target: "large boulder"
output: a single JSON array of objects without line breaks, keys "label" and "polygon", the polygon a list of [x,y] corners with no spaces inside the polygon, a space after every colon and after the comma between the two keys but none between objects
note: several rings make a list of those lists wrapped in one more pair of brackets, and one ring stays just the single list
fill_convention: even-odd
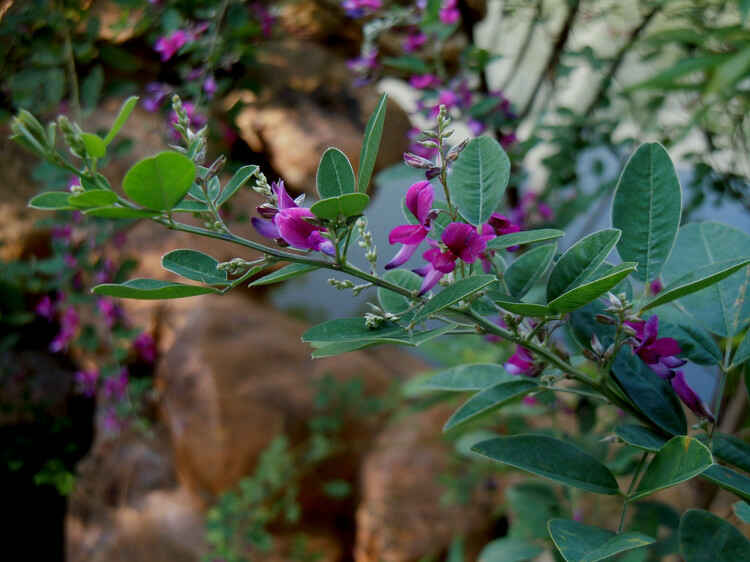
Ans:
[{"label": "large boulder", "polygon": [[[353,77],[346,64],[346,58],[325,47],[309,41],[289,39],[282,42],[267,44],[258,56],[264,72],[258,77],[264,86],[260,94],[244,91],[231,92],[225,100],[225,107],[230,108],[239,102],[243,106],[234,119],[240,135],[253,151],[263,153],[273,168],[294,189],[314,194],[316,170],[323,151],[330,146],[338,147],[347,154],[356,171],[365,126],[380,97],[372,86],[356,87],[352,85]],[[406,135],[410,127],[408,116],[394,103],[389,101],[380,152],[376,164],[376,170],[399,162],[408,144]]]}]

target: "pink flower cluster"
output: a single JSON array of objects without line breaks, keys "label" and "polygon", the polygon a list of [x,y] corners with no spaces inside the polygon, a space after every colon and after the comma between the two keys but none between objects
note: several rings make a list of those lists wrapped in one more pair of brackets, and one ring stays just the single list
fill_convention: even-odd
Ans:
[{"label": "pink flower cluster", "polygon": [[175,54],[187,44],[198,38],[208,27],[208,23],[202,23],[189,30],[176,30],[165,36],[159,38],[154,45],[154,50],[160,54],[162,62],[165,62],[172,58]]},{"label": "pink flower cluster", "polygon": [[382,0],[345,0],[340,4],[350,18],[360,18],[373,13],[382,7]]},{"label": "pink flower cluster", "polygon": [[491,271],[491,251],[487,251],[487,242],[500,235],[518,231],[519,228],[511,223],[502,215],[494,213],[487,222],[478,229],[472,225],[461,222],[453,222],[447,225],[441,235],[441,243],[427,238],[431,228],[431,224],[440,211],[432,208],[434,200],[434,189],[428,181],[421,181],[414,184],[407,190],[405,202],[407,208],[417,221],[417,224],[399,225],[389,233],[389,244],[402,244],[401,248],[390,262],[385,266],[388,270],[404,264],[410,259],[424,239],[431,247],[421,256],[429,263],[413,271],[424,278],[419,295],[424,294],[437,284],[443,276],[454,271],[457,259],[470,264],[481,258],[484,271]]}]

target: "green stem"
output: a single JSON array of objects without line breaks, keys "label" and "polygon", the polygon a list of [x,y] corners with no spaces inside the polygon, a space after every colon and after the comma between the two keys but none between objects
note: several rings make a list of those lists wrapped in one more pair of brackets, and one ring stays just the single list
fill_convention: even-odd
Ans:
[{"label": "green stem", "polygon": [[[75,64],[75,60],[69,26],[67,20],[63,27],[65,56],[70,88],[71,100],[75,121],[82,125],[82,115],[80,102],[79,87]],[[64,13],[63,18],[65,19]]]},{"label": "green stem", "polygon": [[[645,461],[648,455],[648,452],[644,452],[634,474],[633,478],[630,483],[627,493],[628,498],[630,496],[633,490],[643,468],[645,464]],[[623,529],[628,506],[629,504],[627,497],[623,504],[618,529],[618,533],[622,533]]]}]

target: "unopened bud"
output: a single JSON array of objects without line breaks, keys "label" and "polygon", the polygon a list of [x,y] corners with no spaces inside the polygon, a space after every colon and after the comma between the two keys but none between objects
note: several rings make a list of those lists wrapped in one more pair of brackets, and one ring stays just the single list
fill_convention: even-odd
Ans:
[{"label": "unopened bud", "polygon": [[469,140],[468,138],[463,141],[457,145],[453,146],[449,151],[447,155],[447,159],[449,162],[453,161],[457,159],[461,151],[468,145]]},{"label": "unopened bud", "polygon": [[428,169],[434,166],[433,162],[417,155],[409,152],[405,152],[403,156],[405,164],[411,167],[419,169]]},{"label": "unopened bud", "polygon": [[603,360],[607,361],[611,358],[614,353],[614,349],[615,349],[614,343],[607,348],[607,349],[604,353],[602,359],[603,357]]},{"label": "unopened bud", "polygon": [[591,350],[587,349],[584,348],[582,351],[583,355],[589,360],[597,362],[599,359]]},{"label": "unopened bud", "polygon": [[635,329],[634,329],[630,326],[626,324],[623,324],[622,329],[625,334],[631,337],[633,337],[637,336],[637,333]]},{"label": "unopened bud", "polygon": [[438,143],[433,140],[429,139],[425,139],[427,140],[418,140],[417,143],[425,148],[434,149],[439,147]]},{"label": "unopened bud", "polygon": [[434,167],[429,169],[425,172],[426,180],[430,180],[440,175],[441,171],[441,167]]},{"label": "unopened bud", "polygon": [[614,319],[606,315],[602,314],[595,314],[595,319],[598,323],[606,325],[613,325],[617,322]]},{"label": "unopened bud", "polygon": [[608,293],[608,298],[611,305],[611,306],[619,308],[623,307],[622,306],[622,301],[616,296],[612,293],[610,293],[612,292]]},{"label": "unopened bud", "polygon": [[278,213],[278,209],[267,203],[257,206],[256,209],[257,213],[262,217],[266,219],[272,219]]},{"label": "unopened bud", "polygon": [[596,334],[593,334],[591,338],[591,347],[594,352],[598,355],[602,355],[604,353],[604,349],[599,339]]}]

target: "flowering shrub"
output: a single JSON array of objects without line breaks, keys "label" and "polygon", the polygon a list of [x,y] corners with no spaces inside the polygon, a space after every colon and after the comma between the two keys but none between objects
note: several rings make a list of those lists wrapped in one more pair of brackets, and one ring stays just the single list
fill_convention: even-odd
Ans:
[{"label": "flowering shrub", "polygon": [[[566,560],[596,560],[637,548],[665,548],[655,529],[645,533],[637,515],[626,529],[627,507],[657,491],[699,477],[750,500],[750,479],[738,470],[750,469],[750,446],[717,430],[726,380],[750,358],[750,337],[745,333],[750,315],[745,295],[750,277],[748,235],[716,222],[681,224],[682,190],[667,150],[655,142],[639,146],[621,173],[611,212],[612,227],[588,234],[560,254],[556,243],[565,233],[554,229],[521,230],[500,213],[511,163],[500,144],[486,135],[451,146],[448,108],[439,107],[436,128],[423,131],[418,140],[435,150],[424,180],[405,190],[405,221],[391,232],[390,243],[402,244],[382,275],[377,268],[377,252],[362,216],[369,202],[367,193],[383,128],[386,98],[382,98],[366,128],[357,175],[343,152],[330,148],[322,156],[317,175],[318,201],[308,208],[290,197],[281,183],[270,185],[257,166],[241,167],[224,186],[217,177],[224,159],[205,162],[205,128],[194,133],[183,104],[173,99],[182,146],[135,163],[123,179],[124,196],[114,191],[95,165],[126,121],[136,100],[127,100],[105,139],[60,119],[58,125],[77,162],[73,164],[55,147],[54,122],[45,128],[28,112],[20,112],[13,122],[14,139],[43,158],[78,174],[82,190],[46,193],[31,199],[31,207],[50,210],[77,210],[90,217],[150,219],[169,228],[259,251],[263,257],[249,262],[240,256],[224,263],[193,249],[174,250],[163,257],[163,267],[195,283],[141,279],[97,284],[92,291],[100,298],[168,299],[224,293],[265,272],[252,286],[273,283],[323,268],[359,281],[332,279],[341,290],[377,289],[378,303],[362,318],[335,319],[309,329],[303,337],[318,358],[387,343],[416,347],[446,335],[485,334],[517,345],[515,353],[504,363],[465,364],[438,373],[422,383],[423,389],[473,393],[444,425],[449,433],[524,398],[566,393],[623,416],[605,424],[610,447],[592,447],[587,439],[574,440],[558,431],[487,437],[470,446],[475,456],[523,470],[575,489],[622,498],[622,516],[617,531],[558,517],[548,521],[548,542],[524,543],[537,554],[543,544],[556,548]],[[702,560],[707,543],[718,561],[750,557],[750,544],[729,522],[696,508],[683,514],[674,543],[687,561]],[[264,245],[235,235],[222,220],[219,208],[247,183],[266,199],[253,223],[272,242]],[[685,376],[686,361],[717,367],[717,395],[709,402],[701,398]],[[637,454],[640,460],[620,474],[632,474],[627,491],[616,481],[609,455]],[[350,264],[351,237],[356,236],[372,267],[369,272]],[[207,226],[193,226],[178,219],[184,212],[199,213]],[[422,246],[422,265],[411,272],[403,266]],[[117,396],[123,385],[123,375],[111,379],[104,391]],[[500,557],[505,548],[519,547],[502,539],[486,547]],[[697,423],[689,428],[683,405],[697,415]],[[614,249],[623,262],[607,262]],[[560,327],[566,327],[570,339],[558,337]],[[748,505],[739,501],[736,513],[743,514]]]}]

